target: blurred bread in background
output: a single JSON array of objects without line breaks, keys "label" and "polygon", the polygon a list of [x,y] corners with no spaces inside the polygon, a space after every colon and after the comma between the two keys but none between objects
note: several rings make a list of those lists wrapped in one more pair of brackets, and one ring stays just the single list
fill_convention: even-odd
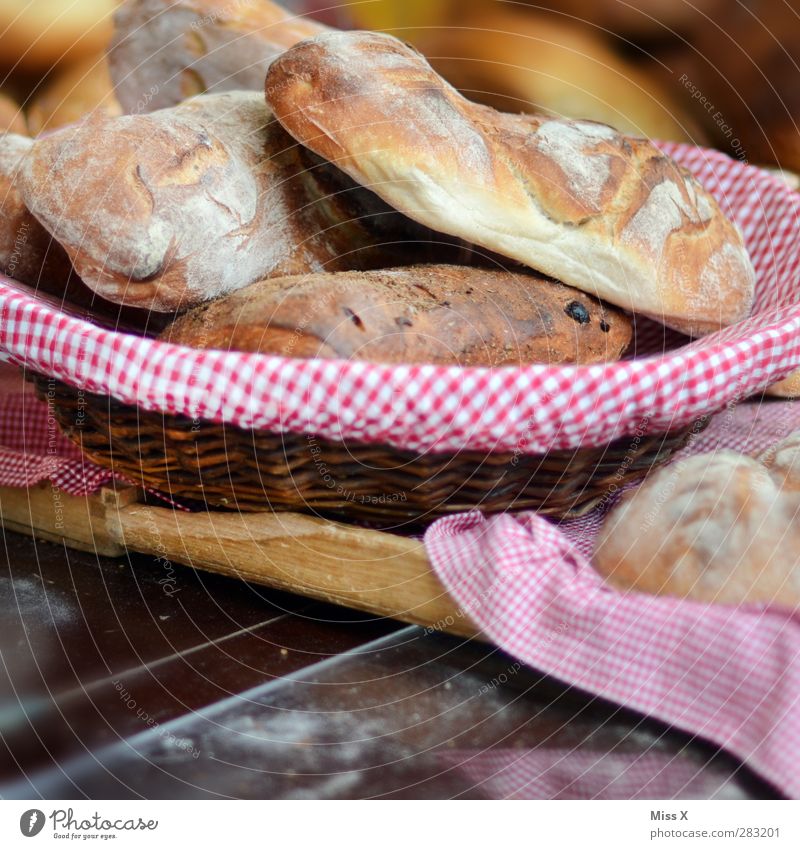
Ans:
[{"label": "blurred bread in background", "polygon": [[[734,4],[727,0],[544,0],[535,4],[539,8],[551,8],[567,17],[625,37],[652,38],[662,38],[670,34],[675,35],[697,26],[700,18],[706,19],[721,10],[726,10]],[[496,4],[490,0],[480,5],[492,6]]]},{"label": "blurred bread in background", "polygon": [[405,36],[425,55],[436,70],[468,98],[508,112],[544,112],[561,117],[586,118],[606,123],[627,134],[676,141],[702,143],[706,140],[688,111],[678,106],[652,72],[638,67],[615,52],[598,31],[578,25],[568,19],[528,9],[487,4],[463,15],[457,25],[410,30]]},{"label": "blurred bread in background", "polygon": [[270,0],[125,0],[114,18],[114,32],[109,51],[109,66],[119,100],[126,113],[143,113],[173,106],[194,95],[234,90],[261,90],[270,60],[297,42],[326,31],[327,27],[308,17],[297,16]]},{"label": "blurred bread in background", "polygon": [[45,72],[58,63],[80,59],[105,49],[111,34],[111,17],[119,0],[3,0],[0,4],[0,66],[30,73]]},{"label": "blurred bread in background", "polygon": [[10,97],[0,92],[0,134],[8,132],[20,135],[28,135],[28,130],[24,114],[17,103]]},{"label": "blurred bread in background", "polygon": [[733,157],[755,164],[776,164],[793,171],[800,171],[800,0],[774,0],[760,3],[726,3],[724,16],[712,22],[705,20],[692,29],[690,39],[664,47],[660,57],[669,72],[661,68],[665,80],[669,79],[674,89],[705,124],[716,146]]},{"label": "blurred bread in background", "polygon": [[122,115],[122,109],[116,97],[110,76],[105,51],[90,56],[59,73],[39,92],[34,95],[28,107],[28,125],[32,135],[73,123],[91,112],[99,110],[108,116]]}]

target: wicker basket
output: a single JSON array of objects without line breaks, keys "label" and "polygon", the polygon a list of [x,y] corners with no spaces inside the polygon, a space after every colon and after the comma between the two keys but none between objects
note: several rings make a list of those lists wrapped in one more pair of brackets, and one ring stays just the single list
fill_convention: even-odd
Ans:
[{"label": "wicker basket", "polygon": [[403,522],[428,522],[440,516],[475,508],[489,513],[513,509],[534,509],[549,516],[572,517],[584,513],[630,481],[641,477],[683,445],[689,434],[705,427],[706,419],[680,432],[624,438],[605,447],[553,452],[540,456],[463,452],[453,455],[415,454],[380,445],[341,443],[301,434],[275,434],[144,411],[104,396],[85,393],[45,376],[33,376],[41,397],[46,397],[62,430],[91,460],[147,487],[210,507],[243,510],[302,510],[388,525]]}]

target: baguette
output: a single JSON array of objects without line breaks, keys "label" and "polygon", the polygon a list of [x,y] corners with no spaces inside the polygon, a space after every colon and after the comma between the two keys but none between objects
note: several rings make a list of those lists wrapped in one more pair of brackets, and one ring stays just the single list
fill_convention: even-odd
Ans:
[{"label": "baguette", "polygon": [[365,360],[382,363],[424,363],[496,366],[536,363],[562,364],[602,362],[617,359],[631,342],[631,321],[624,314],[578,291],[538,275],[446,265],[423,265],[363,272],[321,273],[263,280],[179,317],[161,336],[163,340],[194,347],[257,352],[304,358],[314,357]]},{"label": "baguette", "polygon": [[[271,117],[259,93],[232,92],[197,97],[176,107],[147,115],[113,118],[96,113],[87,120],[36,141],[25,161],[20,184],[25,204],[64,247],[82,281],[109,301],[164,312],[184,309],[266,277],[390,264],[394,249],[380,247],[385,238],[375,222],[384,219],[380,213],[361,214],[371,204],[362,188],[325,190],[325,170],[310,165],[303,152]],[[406,231],[411,238],[422,231],[415,224]],[[401,218],[393,211],[385,219]]]},{"label": "baguette", "polygon": [[176,0],[127,0],[118,10],[114,19],[114,34],[109,51],[110,70],[119,100],[126,113],[150,112],[175,105],[191,96],[231,90],[258,90],[262,88],[267,66],[274,57],[296,42],[327,30],[325,26],[307,18],[294,16],[270,0]]},{"label": "baguette", "polygon": [[714,199],[692,177],[647,141],[628,138],[602,124],[504,113],[467,101],[432,70],[422,56],[390,36],[366,32],[327,33],[297,44],[272,62],[266,78],[266,99],[278,119],[294,138],[329,160],[409,217],[515,260],[633,312],[643,314],[693,336],[712,331],[747,317],[753,302],[754,273],[739,230],[724,217]]}]

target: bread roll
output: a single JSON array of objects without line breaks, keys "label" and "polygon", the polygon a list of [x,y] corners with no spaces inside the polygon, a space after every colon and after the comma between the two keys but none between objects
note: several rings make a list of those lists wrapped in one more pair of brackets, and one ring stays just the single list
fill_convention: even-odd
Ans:
[{"label": "bread roll", "polygon": [[28,135],[28,128],[26,123],[24,114],[15,101],[6,95],[0,93],[0,134],[8,132],[20,135]]},{"label": "bread roll", "polygon": [[50,291],[64,292],[71,273],[71,265],[64,251],[28,210],[18,188],[20,170],[24,159],[33,146],[32,140],[24,136],[8,133],[0,136],[0,271],[8,276],[32,286]]},{"label": "bread roll", "polygon": [[800,492],[800,431],[795,431],[783,440],[762,453],[758,459],[769,471],[776,483],[785,491]]},{"label": "bread roll", "polygon": [[792,399],[800,397],[800,370],[796,370],[791,373],[785,378],[773,384],[767,388],[766,394],[773,397]]},{"label": "bread roll", "polygon": [[328,28],[308,18],[294,16],[277,4],[266,0],[128,0],[122,4],[114,18],[114,34],[109,52],[110,69],[119,101],[127,113],[149,112],[175,105],[187,98],[198,94],[234,90],[261,90],[268,64],[277,55],[296,42],[324,31]]},{"label": "bread roll", "polygon": [[0,4],[0,60],[9,67],[21,68],[33,72],[46,71],[58,63],[78,60],[106,48],[111,32],[111,17],[119,0],[3,0]]},{"label": "bread roll", "polygon": [[771,475],[762,463],[729,450],[686,458],[656,471],[639,489],[624,497],[620,505],[605,519],[596,543],[594,566],[615,587],[721,603],[777,603],[796,608],[800,602],[800,499],[796,492],[781,489],[781,474]]},{"label": "bread roll", "polygon": [[606,123],[625,133],[663,140],[699,143],[704,142],[695,122],[679,109],[652,74],[620,56],[601,36],[600,31],[578,26],[571,20],[528,9],[496,5],[459,16],[459,27],[428,27],[408,38],[425,54],[434,69],[470,99],[509,112],[542,112],[561,117],[587,119]]},{"label": "bread roll", "polygon": [[631,340],[631,322],[625,315],[578,291],[541,276],[446,265],[427,265],[362,272],[321,273],[263,280],[182,316],[163,333],[161,339],[194,347],[260,352],[290,356],[352,359],[386,363],[427,363],[494,366],[531,363],[590,363],[618,359]]},{"label": "bread roll", "polygon": [[266,99],[283,126],[298,140],[377,193],[398,210],[428,226],[492,250],[617,305],[693,335],[715,330],[747,317],[753,301],[754,273],[739,231],[722,214],[713,198],[687,173],[648,142],[625,137],[603,124],[502,113],[466,100],[436,74],[419,54],[390,36],[365,32],[327,33],[296,45],[272,62],[266,80]]},{"label": "bread roll", "polygon": [[28,109],[28,124],[32,135],[73,123],[97,109],[109,116],[122,115],[122,109],[115,96],[108,69],[105,53],[91,56],[62,72],[39,93],[34,97]]},{"label": "bread roll", "polygon": [[259,93],[233,92],[198,97],[172,108],[147,115],[112,118],[96,113],[88,120],[37,140],[26,158],[20,186],[26,205],[63,246],[85,284],[112,302],[166,312],[187,308],[266,277],[398,263],[394,249],[379,247],[386,238],[379,225],[384,224],[393,232],[392,242],[413,261],[415,246],[402,243],[401,234],[416,238],[422,229],[410,223],[402,233],[389,224],[402,218],[394,210],[385,216],[370,205],[371,194],[359,187],[327,189],[328,172],[309,163],[304,153],[271,117]]}]

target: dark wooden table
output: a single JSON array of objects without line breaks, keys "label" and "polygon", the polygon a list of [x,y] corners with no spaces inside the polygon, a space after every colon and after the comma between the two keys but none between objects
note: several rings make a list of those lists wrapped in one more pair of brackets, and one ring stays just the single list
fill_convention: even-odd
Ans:
[{"label": "dark wooden table", "polygon": [[139,556],[115,560],[71,551],[6,531],[0,580],[0,795],[4,798],[174,798],[549,797],[772,797],[772,791],[733,759],[685,736],[535,674],[486,644],[461,640],[180,567],[167,577],[158,561]]}]

